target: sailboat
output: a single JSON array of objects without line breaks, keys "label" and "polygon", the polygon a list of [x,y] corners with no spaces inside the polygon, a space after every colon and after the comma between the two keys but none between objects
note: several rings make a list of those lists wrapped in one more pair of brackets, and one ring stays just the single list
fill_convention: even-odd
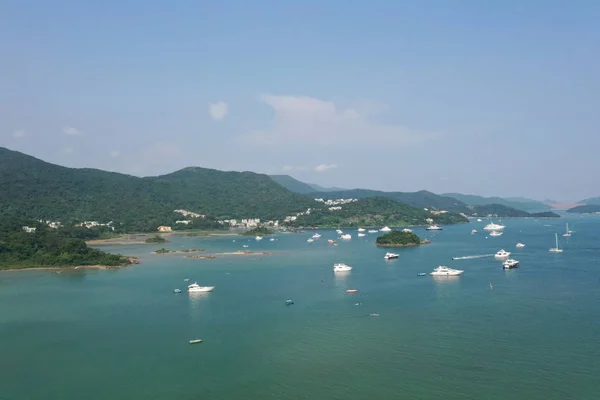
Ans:
[{"label": "sailboat", "polygon": [[569,230],[568,221],[566,224],[566,229],[565,233],[561,236],[566,237],[570,237],[571,235],[571,231]]},{"label": "sailboat", "polygon": [[559,248],[558,238],[558,234],[555,233],[556,243],[556,247],[552,248],[549,249],[550,252],[557,253],[562,253],[563,251],[563,249]]}]

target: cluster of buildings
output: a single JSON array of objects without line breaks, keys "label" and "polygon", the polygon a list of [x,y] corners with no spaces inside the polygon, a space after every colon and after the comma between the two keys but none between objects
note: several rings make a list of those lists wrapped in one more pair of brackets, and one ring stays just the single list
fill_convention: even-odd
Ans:
[{"label": "cluster of buildings", "polygon": [[347,204],[358,201],[358,199],[348,198],[350,199],[328,199],[326,200],[322,198],[315,198],[314,200],[318,202],[324,203],[326,205],[332,206],[336,206],[340,205]]},{"label": "cluster of buildings", "polygon": [[[59,221],[42,220],[38,220],[38,222],[43,223],[47,225],[51,228],[56,229],[64,225]],[[36,227],[23,226],[22,228],[25,232],[30,233],[32,233],[36,231]]]},{"label": "cluster of buildings", "polygon": [[96,227],[106,227],[114,231],[113,221],[109,221],[108,223],[100,223],[96,221],[85,221],[80,223],[75,225],[75,226],[80,227],[84,227],[90,229]]}]

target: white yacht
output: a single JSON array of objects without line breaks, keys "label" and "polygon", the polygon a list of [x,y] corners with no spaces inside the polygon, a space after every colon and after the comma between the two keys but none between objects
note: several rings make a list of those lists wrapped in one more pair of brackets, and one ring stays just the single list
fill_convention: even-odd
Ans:
[{"label": "white yacht", "polygon": [[506,259],[508,260],[504,261],[503,266],[504,269],[511,269],[519,267],[519,262],[518,260],[510,259]]},{"label": "white yacht", "polygon": [[318,233],[316,233],[312,235],[313,240],[314,239],[317,239],[321,237],[322,236]]},{"label": "white yacht", "polygon": [[504,250],[505,249],[500,249],[495,255],[495,258],[507,258],[509,257],[511,253]]},{"label": "white yacht", "polygon": [[340,236],[340,239],[344,240],[348,240],[352,239],[352,238],[351,234],[344,234]]},{"label": "white yacht", "polygon": [[260,236],[256,236],[255,239],[256,240],[258,241],[263,239],[264,238]]},{"label": "white yacht", "polygon": [[310,238],[308,239],[307,240],[308,243],[313,243],[314,241],[314,239]]},{"label": "white yacht", "polygon": [[368,233],[378,233],[379,231],[375,229],[372,229],[368,230]]},{"label": "white yacht", "polygon": [[358,233],[357,236],[360,237],[364,237],[367,235],[364,233]]},{"label": "white yacht", "polygon": [[399,258],[399,254],[387,252],[384,257],[385,260],[395,259]]},{"label": "white yacht", "polygon": [[412,233],[413,231],[411,229],[405,228],[401,230],[403,231],[401,232],[408,233]]},{"label": "white yacht", "polygon": [[341,235],[342,233],[343,235],[343,231],[341,229],[337,229],[336,232],[336,233]]},{"label": "white yacht", "polygon": [[493,237],[500,236],[504,233],[503,232],[493,231],[489,234],[489,235]]},{"label": "white yacht", "polygon": [[189,285],[188,288],[188,292],[211,292],[216,287],[212,286],[199,286],[195,281],[194,283]]},{"label": "white yacht", "polygon": [[365,232],[365,229],[363,228],[358,228],[358,230],[356,231],[361,232]]},{"label": "white yacht", "polygon": [[482,219],[478,218],[477,221],[478,222],[482,222]]},{"label": "white yacht", "polygon": [[386,226],[385,226],[378,231],[382,232],[390,232],[392,229]]},{"label": "white yacht", "polygon": [[556,244],[554,248],[550,248],[549,251],[555,253],[562,253],[563,251],[564,250],[559,247],[558,239],[558,235],[556,234],[555,233],[556,243]]},{"label": "white yacht", "polygon": [[458,270],[446,267],[447,266],[440,266],[436,268],[429,274],[432,276],[456,276],[461,275],[465,272],[462,270]]},{"label": "white yacht", "polygon": [[474,228],[471,232],[471,234],[476,234],[478,231],[475,229]]},{"label": "white yacht", "polygon": [[569,230],[568,221],[566,224],[566,229],[565,233],[561,236],[566,237],[570,237],[571,235],[571,231]]},{"label": "white yacht", "polygon": [[505,227],[505,226],[497,224],[491,223],[482,228],[485,230],[492,231],[499,231],[504,229]]},{"label": "white yacht", "polygon": [[333,271],[336,272],[347,272],[352,270],[352,267],[347,265],[343,263],[335,263],[334,266]]},{"label": "white yacht", "polygon": [[525,244],[519,242],[519,243],[516,244],[517,249],[518,248],[522,248],[526,247]]},{"label": "white yacht", "polygon": [[430,231],[433,230],[442,230],[442,228],[434,224],[435,225],[431,225],[426,228],[426,230]]}]

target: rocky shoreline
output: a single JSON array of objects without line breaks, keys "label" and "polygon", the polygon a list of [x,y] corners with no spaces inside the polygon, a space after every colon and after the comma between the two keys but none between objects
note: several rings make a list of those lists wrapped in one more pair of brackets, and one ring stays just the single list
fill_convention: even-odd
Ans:
[{"label": "rocky shoreline", "polygon": [[405,247],[417,247],[423,245],[429,244],[432,242],[428,240],[423,240],[419,243],[399,244],[377,244],[376,242],[376,246],[381,247],[404,248]]},{"label": "rocky shoreline", "polygon": [[134,265],[140,264],[139,257],[130,256],[126,258],[128,258],[129,262],[128,264],[113,266],[101,265],[92,265],[70,266],[48,266],[46,267],[42,266],[36,267],[18,266],[0,269],[0,271],[13,271],[36,270],[54,270],[61,274],[62,271],[69,270],[91,269],[96,270],[114,270],[128,267]]}]

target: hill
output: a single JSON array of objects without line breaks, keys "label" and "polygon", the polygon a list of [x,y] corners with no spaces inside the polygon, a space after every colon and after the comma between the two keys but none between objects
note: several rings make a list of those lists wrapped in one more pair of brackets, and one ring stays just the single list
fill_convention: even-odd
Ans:
[{"label": "hill", "polygon": [[600,197],[593,197],[581,201],[581,203],[585,204],[586,205],[600,205]]},{"label": "hill", "polygon": [[537,213],[531,213],[526,211],[520,210],[513,208],[500,204],[489,204],[485,205],[471,206],[472,211],[472,215],[480,216],[484,216],[491,215],[503,217],[524,218],[534,217],[543,218],[561,218],[558,214],[548,211],[541,212]]},{"label": "hill", "polygon": [[77,169],[54,165],[16,151],[0,148],[0,212],[30,218],[68,222],[91,220],[103,222],[114,221],[118,231],[153,231],[160,225],[174,225],[176,220],[184,218],[172,210],[183,209],[206,215],[206,218],[197,218],[197,226],[205,224],[213,228],[217,226],[215,218],[255,218],[268,219],[279,218],[305,210],[315,204],[312,199],[292,192],[282,187],[267,176],[250,172],[226,172],[210,169],[191,167],[164,176],[140,178],[128,175],[92,169]]},{"label": "hill", "polygon": [[567,210],[566,211],[566,212],[571,213],[600,213],[600,204],[589,204],[587,205],[582,205],[571,208]]},{"label": "hill", "polygon": [[340,205],[341,209],[330,210],[328,205],[323,205],[313,208],[310,213],[299,216],[291,225],[296,226],[314,226],[335,228],[340,227],[363,227],[388,225],[392,226],[423,225],[427,224],[427,219],[431,218],[438,224],[465,223],[469,221],[459,214],[449,213],[435,215],[425,210],[397,202],[387,197],[368,197],[349,203]]},{"label": "hill", "polygon": [[300,181],[288,175],[269,175],[269,177],[282,186],[288,190],[300,194],[306,194],[314,192],[317,190],[313,186]]},{"label": "hill", "polygon": [[515,209],[531,212],[545,211],[550,210],[550,206],[541,202],[524,198],[514,198],[486,197],[475,195],[467,195],[456,193],[445,193],[443,196],[454,198],[466,204],[471,206],[495,204],[501,205]]},{"label": "hill", "polygon": [[363,189],[354,189],[350,190],[329,192],[317,192],[310,194],[316,198],[334,199],[347,198],[354,198],[358,199],[370,197],[387,197],[397,202],[420,208],[431,208],[439,210],[445,210],[453,212],[461,212],[468,213],[469,209],[466,204],[453,198],[444,196],[440,196],[428,191],[410,192],[387,192]]}]

